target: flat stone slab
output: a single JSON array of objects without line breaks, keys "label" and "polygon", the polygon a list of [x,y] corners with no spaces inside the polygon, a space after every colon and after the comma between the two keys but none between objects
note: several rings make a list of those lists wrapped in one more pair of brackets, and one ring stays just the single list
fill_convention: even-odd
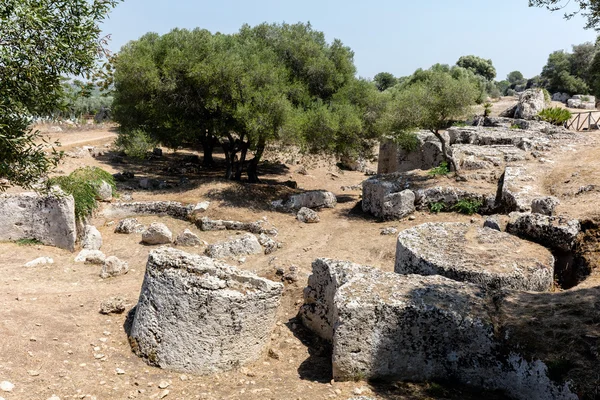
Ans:
[{"label": "flat stone slab", "polygon": [[507,288],[542,292],[550,290],[553,286],[554,276],[554,258],[548,249],[538,245],[518,238],[509,234],[491,229],[463,223],[427,223],[399,232],[396,253],[395,272],[402,274],[441,275],[459,281],[470,282],[490,288]]},{"label": "flat stone slab", "polygon": [[271,331],[275,323],[277,310],[284,285],[257,276],[250,272],[240,270],[204,256],[194,255],[170,248],[161,248],[150,252],[143,284],[129,334],[129,340],[134,352],[150,364],[166,369],[183,372],[206,374],[229,370],[261,358],[270,340]]}]

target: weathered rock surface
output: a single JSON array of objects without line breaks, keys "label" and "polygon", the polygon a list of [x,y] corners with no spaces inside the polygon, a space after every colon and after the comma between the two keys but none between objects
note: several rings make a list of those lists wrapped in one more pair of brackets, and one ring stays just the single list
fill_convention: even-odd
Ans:
[{"label": "weathered rock surface", "polygon": [[337,204],[337,198],[332,192],[321,190],[313,190],[290,196],[290,197],[287,201],[282,204],[285,209],[298,210],[304,207],[309,208],[334,208]]},{"label": "weathered rock surface", "polygon": [[119,314],[125,311],[125,300],[120,297],[112,297],[101,302],[99,313],[103,314],[110,314],[112,313]]},{"label": "weathered rock surface", "polygon": [[96,227],[91,225],[86,225],[84,231],[84,237],[82,243],[82,248],[89,250],[99,250],[103,244],[102,236]]},{"label": "weathered rock surface", "polygon": [[571,97],[568,93],[564,93],[559,92],[552,94],[552,98],[551,96],[552,101],[556,101],[564,103],[568,103],[567,102]]},{"label": "weathered rock surface", "polygon": [[[393,174],[377,175],[370,178],[363,182],[362,189],[362,206],[363,212],[369,213],[382,219],[385,215],[384,210],[384,204],[390,200],[389,195],[401,192],[410,187],[411,177],[414,175],[410,173],[391,173]],[[388,210],[391,208],[388,205]]]},{"label": "weathered rock surface", "polygon": [[390,194],[384,197],[382,216],[386,219],[398,219],[403,218],[411,214],[415,211],[415,193],[408,189],[399,192]]},{"label": "weathered rock surface", "polygon": [[464,200],[474,202],[480,204],[478,212],[484,214],[492,212],[496,207],[496,203],[495,195],[469,192],[455,187],[443,187],[439,186],[425,189],[420,189],[415,191],[415,202],[417,210],[429,210],[432,203],[443,203],[446,210],[450,210],[460,201]]},{"label": "weathered rock surface", "polygon": [[187,220],[190,216],[194,207],[193,205],[184,205],[180,202],[168,201],[151,201],[147,202],[124,202],[112,203],[103,209],[102,213],[105,217],[112,218],[127,217],[137,215],[167,215],[177,219]]},{"label": "weathered rock surface", "polygon": [[40,257],[28,262],[23,266],[28,267],[37,267],[42,265],[53,264],[54,262],[53,258],[47,257]]},{"label": "weathered rock surface", "polygon": [[545,197],[539,197],[532,200],[531,208],[531,212],[545,215],[552,216],[556,207],[561,203],[558,198],[551,196],[547,196]]},{"label": "weathered rock surface", "polygon": [[105,260],[101,270],[100,277],[104,279],[117,276],[123,275],[127,273],[129,269],[128,263],[119,259],[115,256],[108,256]]},{"label": "weathered rock surface", "polygon": [[237,238],[226,242],[216,243],[208,246],[205,251],[205,254],[210,257],[219,259],[224,258],[241,256],[262,253],[263,250],[256,236],[247,232],[246,234],[241,235]]},{"label": "weathered rock surface", "polygon": [[385,140],[380,144],[377,173],[384,174],[399,172],[404,172],[416,169],[428,170],[437,166],[444,160],[440,140],[430,132],[426,131],[420,131],[415,134],[417,141],[416,149],[410,151],[403,148],[392,140]]},{"label": "weathered rock surface", "polygon": [[149,245],[166,244],[172,242],[172,233],[164,223],[153,222],[142,234],[142,242]]},{"label": "weathered rock surface", "polygon": [[597,107],[595,105],[596,101],[595,97],[590,95],[574,95],[573,97],[567,100],[567,107],[571,108],[586,109],[593,110]]},{"label": "weathered rock surface", "polygon": [[403,231],[399,233],[396,251],[395,272],[401,274],[441,275],[457,281],[470,282],[492,289],[505,288],[536,291],[548,291],[553,287],[554,275],[554,258],[550,252],[541,246],[519,239],[507,233],[503,233],[492,229],[479,227],[463,223],[427,223]]},{"label": "weathered rock surface", "polygon": [[175,241],[175,245],[182,246],[193,247],[201,245],[203,243],[201,239],[194,233],[188,229],[185,229],[182,233],[178,235]]},{"label": "weathered rock surface", "polygon": [[115,228],[114,232],[117,233],[127,234],[138,233],[142,233],[147,229],[144,225],[139,223],[136,218],[127,218],[118,222],[117,226]]},{"label": "weathered rock surface", "polygon": [[483,226],[485,228],[489,228],[497,231],[501,231],[500,225],[497,216],[491,216],[485,219]]},{"label": "weathered rock surface", "polygon": [[506,231],[510,233],[543,245],[549,248],[565,251],[572,250],[581,229],[580,221],[561,216],[549,216],[540,214],[518,213],[511,213],[511,219],[507,226]]},{"label": "weathered rock surface", "polygon": [[538,114],[541,111],[545,108],[545,100],[543,91],[540,89],[528,89],[520,94],[519,99],[515,113],[515,118],[530,119],[534,119]]},{"label": "weathered rock surface", "polygon": [[261,245],[264,249],[264,254],[268,255],[275,251],[279,248],[280,244],[273,239],[267,235],[263,233],[262,233],[258,236],[258,240]]},{"label": "weathered rock surface", "polygon": [[317,223],[321,220],[317,212],[306,207],[302,207],[298,212],[296,216],[297,216],[298,221],[299,221],[303,223]]},{"label": "weathered rock surface", "polygon": [[129,335],[130,343],[134,352],[150,364],[170,370],[201,374],[208,374],[229,370],[256,360],[265,352],[274,325],[283,285],[276,283],[203,256],[191,255],[175,249],[164,248],[150,251],[143,284]]},{"label": "weathered rock surface", "polygon": [[309,278],[309,285],[305,290],[305,302],[300,311],[300,317],[306,326],[325,339],[333,341],[333,374],[335,380],[373,379],[386,379],[416,381],[448,380],[486,389],[505,391],[508,395],[517,399],[577,399],[566,384],[557,384],[548,377],[546,364],[538,360],[528,361],[513,350],[523,337],[511,337],[511,343],[504,342],[505,337],[494,334],[503,331],[501,325],[494,326],[503,320],[494,318],[496,307],[502,307],[502,300],[492,301],[494,295],[479,286],[455,281],[439,276],[402,275],[383,272],[377,269],[344,261],[317,259],[313,264],[313,273]]},{"label": "weathered rock surface", "polygon": [[514,211],[523,212],[531,211],[531,207],[533,198],[537,197],[534,186],[534,178],[528,174],[524,167],[506,167],[505,171],[500,180],[500,202],[505,212],[510,212]]},{"label": "weathered rock surface", "polygon": [[260,220],[253,222],[246,222],[223,220],[213,220],[207,217],[204,217],[196,221],[196,225],[200,230],[205,231],[231,230],[244,231],[257,234],[264,233],[274,235],[278,234],[276,228],[269,228],[265,227],[265,220]]},{"label": "weathered rock surface", "polygon": [[94,250],[82,249],[75,258],[74,261],[78,263],[81,262],[88,264],[92,264],[103,265],[106,259],[105,255],[102,251],[98,250]]},{"label": "weathered rock surface", "polygon": [[75,249],[76,235],[76,229],[73,197],[56,190],[53,194],[42,196],[35,193],[7,194],[0,194],[0,241],[15,241],[21,239],[36,239],[44,244],[57,247],[71,251]]},{"label": "weathered rock surface", "polygon": [[97,200],[108,202],[112,200],[113,196],[112,197],[113,191],[112,186],[108,183],[104,181],[101,181],[101,182],[97,189]]},{"label": "weathered rock surface", "polygon": [[485,291],[477,286],[454,281],[438,276],[399,275],[391,273],[382,273],[374,278],[369,275],[353,279],[338,289],[334,299],[333,374],[335,380],[372,379],[395,379],[413,381],[448,380],[486,389],[502,390],[515,399],[577,399],[567,385],[557,384],[548,377],[546,365],[538,360],[529,362],[518,354],[506,350],[496,337]]}]

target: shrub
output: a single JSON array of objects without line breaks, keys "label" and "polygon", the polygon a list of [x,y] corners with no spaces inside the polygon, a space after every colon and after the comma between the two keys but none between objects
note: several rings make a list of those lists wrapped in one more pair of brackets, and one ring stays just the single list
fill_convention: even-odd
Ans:
[{"label": "shrub", "polygon": [[125,132],[121,132],[115,142],[115,144],[119,150],[124,152],[127,155],[134,158],[143,159],[148,155],[146,154],[156,146],[157,142],[151,138],[146,132],[140,129],[135,129]]},{"label": "shrub", "polygon": [[16,241],[16,244],[20,246],[30,246],[42,244],[43,243],[36,239],[27,238],[25,239],[20,239]]},{"label": "shrub", "polygon": [[419,146],[419,141],[417,136],[413,133],[402,133],[394,138],[394,142],[401,148],[406,151],[409,152],[415,151]]},{"label": "shrub", "polygon": [[452,126],[455,127],[466,127],[471,125],[466,122],[462,121],[459,121],[452,123]]},{"label": "shrub", "polygon": [[552,108],[548,108],[544,109],[538,114],[542,120],[558,126],[564,125],[565,123],[571,119],[572,115],[570,111],[566,109],[559,107],[554,107]]},{"label": "shrub", "polygon": [[430,204],[429,206],[430,212],[435,213],[437,214],[445,209],[445,204],[442,202],[435,202]]},{"label": "shrub", "polygon": [[489,117],[491,114],[492,109],[492,105],[490,102],[486,102],[483,106],[484,106],[484,117]]},{"label": "shrub", "polygon": [[481,201],[466,199],[464,199],[457,202],[452,208],[454,210],[460,213],[471,215],[477,213],[482,204]]},{"label": "shrub", "polygon": [[514,96],[518,93],[513,89],[509,88],[508,90],[507,88],[506,95],[509,96]]},{"label": "shrub", "polygon": [[509,128],[512,130],[521,129],[521,127],[520,126],[516,124],[512,124]]},{"label": "shrub", "polygon": [[113,176],[109,173],[97,167],[86,167],[77,169],[67,176],[60,176],[48,179],[48,187],[58,185],[65,193],[73,196],[75,204],[75,215],[77,219],[82,220],[86,217],[91,215],[98,206],[97,201],[98,189],[103,180],[112,186],[114,192],[116,188],[115,182]]},{"label": "shrub", "polygon": [[432,176],[448,175],[450,172],[449,166],[448,166],[447,162],[441,162],[439,166],[432,169],[427,173]]},{"label": "shrub", "polygon": [[588,102],[590,101],[590,97],[588,96],[582,96],[581,98],[582,102]]}]

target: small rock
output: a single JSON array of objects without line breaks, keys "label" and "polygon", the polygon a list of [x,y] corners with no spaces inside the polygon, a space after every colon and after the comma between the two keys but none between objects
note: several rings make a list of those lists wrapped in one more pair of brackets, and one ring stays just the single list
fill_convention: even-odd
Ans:
[{"label": "small rock", "polygon": [[389,227],[381,229],[381,235],[394,235],[398,233],[398,229],[393,227]]},{"label": "small rock", "polygon": [[193,215],[196,214],[204,213],[209,207],[210,206],[210,202],[209,201],[205,201],[197,203],[192,212]]},{"label": "small rock", "polygon": [[497,231],[501,231],[501,230],[497,217],[487,217],[483,225],[483,227],[485,227],[496,230]]},{"label": "small rock", "polygon": [[112,200],[113,190],[112,186],[108,183],[102,180],[100,184],[97,188],[97,190],[96,199],[101,201],[108,202]]},{"label": "small rock", "polygon": [[85,228],[84,238],[82,244],[82,249],[93,250],[99,250],[103,244],[102,237],[100,233],[96,227],[88,224]]},{"label": "small rock", "polygon": [[123,298],[117,297],[112,297],[108,299],[101,302],[99,313],[104,314],[109,314],[113,313],[118,314],[122,313],[125,309],[125,302]]},{"label": "small rock", "polygon": [[39,376],[40,374],[40,372],[36,370],[29,370],[28,373],[28,375],[33,376]]},{"label": "small rock", "polygon": [[551,196],[547,196],[545,197],[541,197],[533,199],[531,206],[532,213],[536,213],[551,216],[554,214],[555,209],[560,203],[559,199],[555,197]]},{"label": "small rock", "polygon": [[170,392],[169,390],[165,390],[161,391],[159,395],[159,399],[162,399],[166,397]]},{"label": "small rock", "polygon": [[281,358],[281,354],[277,351],[271,348],[268,351],[268,356],[273,359],[280,360]]},{"label": "small rock", "polygon": [[40,257],[26,263],[24,266],[27,267],[36,267],[41,265],[52,264],[54,263],[53,259],[49,257]]},{"label": "small rock", "polygon": [[58,396],[53,394],[50,398],[46,399],[49,400],[61,400],[59,396],[58,398]]},{"label": "small rock", "polygon": [[1,382],[0,383],[0,390],[4,391],[5,392],[10,392],[14,389],[15,385],[8,381],[3,381]]},{"label": "small rock", "polygon": [[128,234],[135,233],[143,233],[146,229],[143,225],[138,222],[136,218],[127,218],[120,221],[117,225],[114,231],[116,233]]},{"label": "small rock", "polygon": [[125,373],[125,371],[124,370],[120,368],[116,368],[115,371],[117,375],[124,375]]},{"label": "small rock", "polygon": [[158,385],[158,386],[160,389],[164,389],[170,386],[170,383],[166,381],[161,381]]},{"label": "small rock", "polygon": [[278,243],[267,235],[263,233],[261,233],[258,238],[259,242],[264,248],[264,254],[268,255],[269,254],[270,254],[279,248]]},{"label": "small rock", "polygon": [[297,218],[300,222],[305,223],[316,223],[320,221],[320,217],[319,217],[318,213],[306,207],[301,207],[297,214]]},{"label": "small rock", "polygon": [[103,265],[100,275],[101,278],[105,279],[111,277],[122,275],[127,273],[129,269],[127,262],[122,261],[115,256],[107,257]]},{"label": "small rock", "polygon": [[163,150],[160,148],[154,148],[153,151],[153,155],[157,157],[162,157],[163,153]]},{"label": "small rock", "polygon": [[75,258],[74,262],[83,262],[87,264],[93,264],[100,265],[104,264],[106,257],[102,251],[98,250],[93,250],[83,249]]},{"label": "small rock", "polygon": [[175,244],[179,246],[183,246],[192,247],[198,246],[202,244],[202,242],[198,236],[188,229],[184,229],[186,230],[179,235],[178,235],[175,241]]},{"label": "small rock", "polygon": [[142,233],[142,242],[150,245],[163,244],[172,243],[172,234],[166,225],[162,223],[155,222],[150,225],[148,229]]}]

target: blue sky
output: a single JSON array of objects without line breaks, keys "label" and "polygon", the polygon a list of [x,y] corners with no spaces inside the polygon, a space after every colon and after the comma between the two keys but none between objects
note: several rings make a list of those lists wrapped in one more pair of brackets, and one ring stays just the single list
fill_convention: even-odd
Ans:
[{"label": "blue sky", "polygon": [[454,64],[461,55],[472,54],[492,60],[498,72],[498,78],[503,79],[510,71],[520,70],[527,78],[539,74],[551,52],[560,49],[571,50],[571,45],[595,40],[596,32],[583,29],[584,21],[581,17],[565,22],[560,12],[552,13],[542,8],[529,8],[526,0],[374,0],[368,1],[344,0],[303,0],[294,2],[281,0],[221,0],[217,1],[181,0],[126,0],[116,7],[103,25],[104,34],[112,34],[111,50],[116,51],[124,44],[150,31],[162,34],[174,28],[203,28],[213,32],[234,33],[245,23],[254,25],[264,22],[310,22],[314,28],[325,33],[328,41],[339,38],[354,51],[358,75],[369,78],[382,71],[390,72],[397,76],[409,75],[417,68],[427,68],[436,63]]}]

